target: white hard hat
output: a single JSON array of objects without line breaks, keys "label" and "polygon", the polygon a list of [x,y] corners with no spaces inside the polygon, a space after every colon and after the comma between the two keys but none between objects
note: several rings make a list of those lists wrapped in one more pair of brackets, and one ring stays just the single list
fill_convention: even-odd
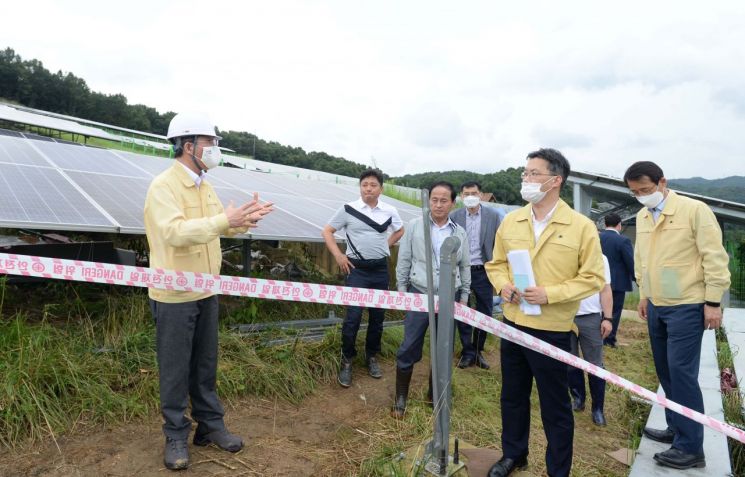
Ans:
[{"label": "white hard hat", "polygon": [[200,136],[219,137],[216,132],[216,127],[207,114],[196,112],[185,112],[176,114],[172,119],[169,125],[167,136],[169,140],[179,137],[186,136]]}]

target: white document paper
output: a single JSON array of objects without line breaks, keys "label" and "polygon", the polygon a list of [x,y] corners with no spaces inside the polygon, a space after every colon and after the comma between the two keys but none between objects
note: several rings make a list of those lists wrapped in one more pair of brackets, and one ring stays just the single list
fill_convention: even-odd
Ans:
[{"label": "white document paper", "polygon": [[[528,250],[514,250],[507,253],[508,261],[512,270],[514,279],[514,284],[522,294],[527,286],[536,286],[536,285],[529,252]],[[530,304],[523,299],[520,304],[520,308],[523,313],[527,315],[541,315],[541,310],[540,305]]]}]

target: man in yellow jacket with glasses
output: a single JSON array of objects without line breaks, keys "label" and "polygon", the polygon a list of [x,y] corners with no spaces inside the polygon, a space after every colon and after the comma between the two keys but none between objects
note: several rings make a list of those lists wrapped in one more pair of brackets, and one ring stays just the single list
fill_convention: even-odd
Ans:
[{"label": "man in yellow jacket with glasses", "polygon": [[[636,215],[635,274],[640,291],[639,316],[647,322],[656,371],[667,398],[700,412],[704,412],[703,400],[698,381],[702,337],[704,330],[720,328],[722,318],[721,299],[730,284],[727,254],[723,246],[721,229],[711,209],[703,202],[679,195],[668,188],[662,169],[654,162],[642,161],[630,165],[623,178],[632,195],[644,206]],[[671,444],[671,448],[653,456],[660,465],[680,469],[706,466],[703,450],[703,426],[682,415],[666,410],[667,430],[644,428],[644,434],[653,440]]]},{"label": "man in yellow jacket with glasses", "polygon": [[[530,204],[506,215],[497,231],[492,260],[485,265],[489,279],[503,299],[504,323],[566,351],[570,352],[570,335],[581,300],[600,291],[604,284],[604,268],[598,230],[591,220],[570,208],[559,196],[570,172],[570,164],[558,150],[541,149],[528,155],[520,194]],[[503,457],[491,467],[488,477],[504,477],[527,465],[530,424],[530,397],[535,379],[540,401],[542,421],[547,440],[546,460],[547,474],[553,477],[569,477],[572,461],[574,422],[568,390],[567,364],[503,339],[500,348],[502,382],[501,401]],[[519,287],[506,255],[515,249],[529,252],[536,286]],[[520,302],[540,306],[540,314],[528,314]]]},{"label": "man in yellow jacket with glasses", "polygon": [[[205,114],[179,113],[170,122],[167,138],[172,142],[176,158],[173,165],[153,180],[147,193],[144,211],[145,228],[149,246],[151,267],[219,275],[222,258],[219,236],[244,233],[272,210],[271,203],[259,203],[257,194],[248,202],[236,208],[231,204],[224,209],[213,188],[205,179],[207,170],[220,165],[220,153],[215,126]],[[224,410],[216,392],[218,337],[218,297],[211,292],[195,291],[191,292],[151,288],[149,292],[151,309],[156,323],[156,343],[163,428],[166,439],[164,458],[165,466],[172,470],[186,469],[189,465],[188,440],[192,422],[185,416],[188,400],[191,399],[191,417],[198,423],[193,444],[202,446],[212,444],[224,450],[236,452],[243,447],[242,439],[228,432],[223,421]]]}]

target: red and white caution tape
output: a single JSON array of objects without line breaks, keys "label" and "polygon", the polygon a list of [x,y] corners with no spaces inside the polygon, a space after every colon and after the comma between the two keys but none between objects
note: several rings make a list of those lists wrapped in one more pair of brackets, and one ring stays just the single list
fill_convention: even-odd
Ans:
[{"label": "red and white caution tape", "polygon": [[[428,308],[424,295],[392,291],[219,275],[148,268],[72,260],[0,253],[0,274],[7,274],[96,283],[242,296],[265,299],[282,300],[426,312]],[[459,303],[455,303],[455,318],[476,327],[585,371],[641,397],[687,417],[745,444],[745,431],[739,429],[681,405],[534,337]]]}]

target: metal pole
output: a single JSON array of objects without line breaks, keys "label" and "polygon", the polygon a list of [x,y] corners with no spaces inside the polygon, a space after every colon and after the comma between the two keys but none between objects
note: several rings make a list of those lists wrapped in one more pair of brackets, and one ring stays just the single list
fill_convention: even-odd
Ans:
[{"label": "metal pole", "polygon": [[251,239],[244,239],[242,242],[242,255],[243,275],[246,277],[250,277],[251,265]]},{"label": "metal pole", "polygon": [[437,388],[444,391],[437,397],[435,409],[435,437],[439,436],[439,447],[436,439],[435,454],[439,462],[439,475],[447,475],[449,444],[449,429],[451,398],[452,356],[454,332],[454,312],[455,280],[457,265],[457,252],[461,244],[459,238],[451,236],[445,239],[440,251],[439,300],[437,338]]},{"label": "metal pole", "polygon": [[[437,406],[437,400],[440,395],[440,391],[437,380],[436,339],[436,328],[434,298],[434,283],[433,274],[432,253],[426,253],[427,293],[430,337],[430,353],[433,405]],[[429,193],[428,189],[422,189],[422,207],[425,250],[433,251],[431,236],[429,197]],[[435,442],[437,442],[437,433],[435,433]]]}]

